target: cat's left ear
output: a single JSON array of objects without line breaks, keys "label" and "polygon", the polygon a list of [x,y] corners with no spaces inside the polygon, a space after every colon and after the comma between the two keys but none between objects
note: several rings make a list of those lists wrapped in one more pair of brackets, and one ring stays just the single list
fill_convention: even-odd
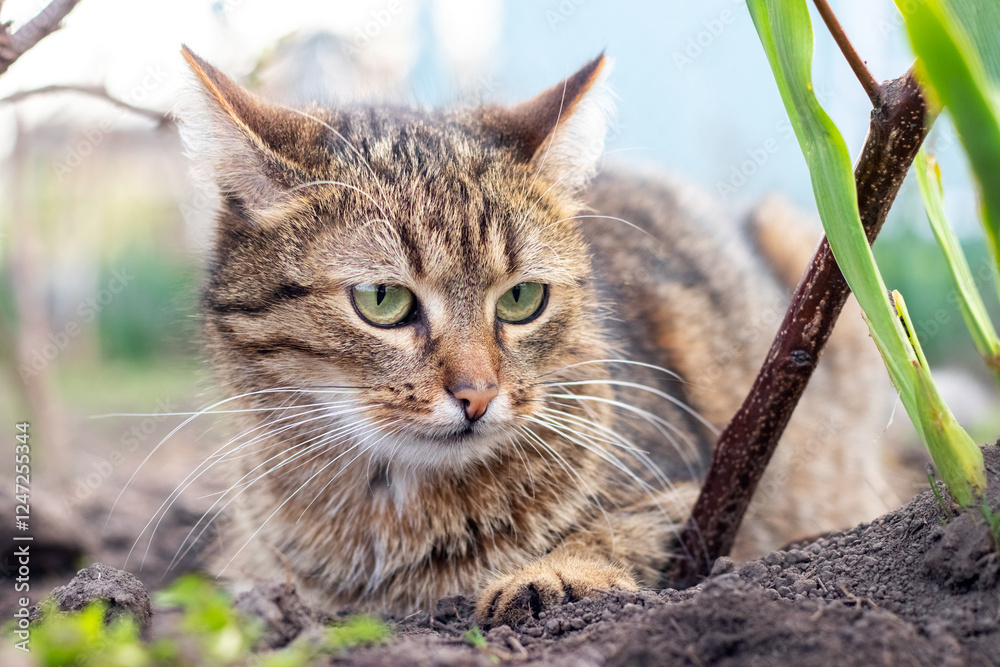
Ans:
[{"label": "cat's left ear", "polygon": [[595,174],[597,162],[603,151],[608,122],[614,111],[614,104],[605,82],[612,64],[602,53],[565,80],[525,102],[499,111],[487,121],[496,123],[502,133],[522,146],[524,155],[535,169],[566,190],[574,191],[582,187]]}]

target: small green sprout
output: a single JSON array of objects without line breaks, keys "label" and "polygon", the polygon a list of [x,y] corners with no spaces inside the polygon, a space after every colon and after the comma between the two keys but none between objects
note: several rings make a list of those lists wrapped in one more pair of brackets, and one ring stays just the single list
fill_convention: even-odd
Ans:
[{"label": "small green sprout", "polygon": [[37,655],[38,663],[47,667],[55,667],[83,665],[100,665],[110,667],[140,667],[157,664],[170,664],[174,655],[167,643],[159,642],[149,645],[140,640],[137,621],[130,615],[123,614],[106,624],[107,601],[95,601],[79,611],[62,613],[58,610],[54,602],[50,600],[44,604],[41,616],[34,624],[32,646]]},{"label": "small green sprout", "polygon": [[190,641],[202,664],[233,664],[245,658],[260,635],[260,624],[247,619],[238,613],[232,606],[230,597],[213,583],[198,575],[184,575],[168,588],[153,595],[155,604],[159,608],[180,608],[183,612],[179,627]]},{"label": "small green sprout", "polygon": [[990,506],[988,499],[984,497],[981,507],[981,512],[989,530],[993,543],[995,551],[1000,555],[1000,512]]},{"label": "small green sprout", "polygon": [[305,667],[319,662],[321,658],[331,656],[352,648],[376,645],[385,641],[392,636],[391,628],[378,619],[370,616],[353,616],[340,623],[332,624],[326,628],[318,643],[314,637],[304,636],[298,638],[285,648],[260,655],[258,663],[261,667]]},{"label": "small green sprout", "polygon": [[473,625],[473,627],[465,632],[463,638],[467,643],[476,648],[485,649],[487,645],[484,635],[478,625]]},{"label": "small green sprout", "polygon": [[106,624],[107,603],[102,601],[96,602],[77,612],[60,613],[52,600],[45,604],[40,621],[35,624],[32,646],[37,647],[38,663],[47,667],[98,665],[102,667],[155,667],[193,664],[218,666],[245,664],[250,661],[262,667],[306,667],[322,659],[355,647],[376,645],[392,636],[391,628],[378,619],[368,616],[355,616],[327,627],[321,636],[303,636],[280,650],[266,651],[253,655],[253,646],[261,635],[261,623],[256,619],[246,618],[235,609],[229,596],[212,582],[198,575],[188,575],[180,578],[169,587],[153,595],[158,610],[179,609],[181,613],[175,629],[167,636],[150,643],[141,640],[137,622],[127,613]]},{"label": "small green sprout", "polygon": [[391,637],[392,631],[383,621],[371,616],[361,615],[348,618],[342,623],[328,626],[322,644],[323,649],[328,652],[339,652],[353,647],[374,645],[383,642]]},{"label": "small green sprout", "polygon": [[946,502],[940,492],[937,480],[934,473],[934,469],[932,465],[928,463],[927,468],[927,477],[930,488],[940,507],[944,515],[938,518],[942,524],[946,524],[948,518],[952,518],[953,514],[950,507]]}]

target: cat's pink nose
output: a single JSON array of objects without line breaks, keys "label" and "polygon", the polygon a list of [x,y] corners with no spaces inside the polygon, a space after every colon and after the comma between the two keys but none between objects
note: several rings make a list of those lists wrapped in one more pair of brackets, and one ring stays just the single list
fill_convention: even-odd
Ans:
[{"label": "cat's pink nose", "polygon": [[463,403],[468,418],[472,421],[479,419],[486,411],[490,401],[498,395],[498,388],[494,385],[480,389],[467,385],[456,388],[452,393],[454,397]]}]

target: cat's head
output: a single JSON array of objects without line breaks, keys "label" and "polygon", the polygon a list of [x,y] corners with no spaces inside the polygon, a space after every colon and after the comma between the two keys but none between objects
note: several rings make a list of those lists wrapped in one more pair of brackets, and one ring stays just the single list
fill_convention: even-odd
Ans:
[{"label": "cat's head", "polygon": [[309,417],[328,442],[349,444],[379,460],[400,462],[411,468],[458,468],[494,457],[538,409],[547,380],[571,376],[573,366],[602,358],[603,347],[588,251],[573,218],[583,211],[576,195],[593,172],[602,148],[609,101],[601,82],[607,64],[601,56],[558,85],[519,105],[433,112],[400,107],[320,108],[295,109],[264,102],[185,49],[184,55],[198,79],[196,99],[184,119],[183,132],[198,177],[220,192],[215,242],[203,299],[208,342],[222,381],[233,395],[255,393],[243,402],[251,406],[317,405]]}]

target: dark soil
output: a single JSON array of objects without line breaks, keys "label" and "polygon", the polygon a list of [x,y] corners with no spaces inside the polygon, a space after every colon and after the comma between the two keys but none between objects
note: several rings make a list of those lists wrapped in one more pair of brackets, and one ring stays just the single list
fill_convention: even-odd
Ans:
[{"label": "dark soil", "polygon": [[[139,579],[130,573],[110,567],[101,563],[97,563],[78,572],[69,584],[55,588],[50,595],[60,611],[69,612],[83,610],[87,605],[96,600],[104,600],[108,603],[105,621],[110,623],[120,616],[128,614],[136,619],[141,631],[147,631],[153,613],[149,595]],[[41,614],[36,613],[34,620]]]},{"label": "dark soil", "polygon": [[[995,537],[977,512],[955,515],[927,491],[902,508],[868,524],[795,545],[741,565],[720,558],[708,580],[689,590],[613,592],[598,598],[577,601],[544,613],[519,628],[499,627],[485,634],[486,647],[476,647],[463,636],[473,625],[471,600],[460,597],[441,600],[432,614],[426,612],[390,621],[397,633],[391,642],[333,658],[333,664],[372,665],[493,665],[499,661],[552,665],[1000,665],[1000,560]],[[288,584],[263,584],[236,599],[238,607],[263,619],[268,629],[261,648],[284,646],[300,633],[312,631],[329,617],[305,606]],[[1000,508],[1000,447],[985,447],[990,506]]]}]

